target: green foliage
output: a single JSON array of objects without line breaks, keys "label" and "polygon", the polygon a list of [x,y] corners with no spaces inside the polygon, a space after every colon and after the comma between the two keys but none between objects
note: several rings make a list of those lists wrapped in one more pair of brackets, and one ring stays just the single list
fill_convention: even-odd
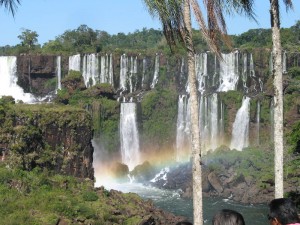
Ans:
[{"label": "green foliage", "polygon": [[67,76],[62,79],[62,82],[76,82],[78,83],[82,81],[82,76],[81,72],[72,70],[70,70],[67,75]]},{"label": "green foliage", "polygon": [[[139,196],[131,193],[127,194],[123,194],[115,191],[113,194],[101,187],[102,188],[93,189],[93,183],[89,180],[76,179],[73,177],[54,174],[54,172],[37,168],[31,171],[25,171],[17,169],[10,169],[0,162],[0,209],[0,225],[29,224],[29,225],[44,224],[48,225],[55,224],[63,221],[69,224],[76,224],[80,221],[85,224],[139,224],[147,212],[139,206],[144,204]],[[121,214],[117,214],[113,212],[121,212]]]},{"label": "green foliage", "polygon": [[82,195],[84,201],[97,201],[99,198],[97,194],[95,192],[91,191],[87,191],[83,193],[83,197]]},{"label": "green foliage", "polygon": [[162,146],[171,146],[174,140],[175,140],[177,112],[177,96],[174,90],[168,89],[163,89],[150,92],[145,95],[143,100],[141,104],[142,118],[142,134],[144,141],[150,145],[154,143],[158,144]]},{"label": "green foliage", "polygon": [[32,31],[28,29],[22,28],[22,33],[18,37],[21,41],[21,45],[25,47],[29,50],[33,49],[38,42],[38,36],[39,36],[36,31]]},{"label": "green foliage", "polygon": [[287,139],[288,143],[290,146],[289,151],[292,153],[296,153],[296,152],[300,153],[300,121],[299,121],[294,124],[290,133],[288,134]]},{"label": "green foliage", "polygon": [[256,181],[257,185],[264,188],[266,181],[273,180],[274,175],[273,166],[274,162],[273,157],[273,152],[265,151],[260,149],[252,148],[247,148],[242,151],[231,150],[223,150],[221,148],[204,157],[204,161],[210,162],[208,163],[210,170],[216,170],[220,172],[221,168],[220,165],[224,165],[226,167],[232,166],[237,173],[236,178],[238,178],[241,174],[245,177],[249,177]]}]

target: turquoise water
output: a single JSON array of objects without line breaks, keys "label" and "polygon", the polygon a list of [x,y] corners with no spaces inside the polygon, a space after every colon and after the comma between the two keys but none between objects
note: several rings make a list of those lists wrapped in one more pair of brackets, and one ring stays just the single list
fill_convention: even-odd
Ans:
[{"label": "turquoise water", "polygon": [[[108,189],[113,189],[121,191],[126,193],[131,192],[136,193],[145,199],[151,199],[154,203],[155,206],[164,210],[178,215],[187,217],[189,221],[193,221],[193,204],[191,199],[184,199],[180,198],[179,191],[175,191],[163,190],[157,188],[146,186],[141,185],[143,184],[130,184],[115,184],[107,186],[103,185]],[[243,216],[247,225],[263,225],[268,224],[267,217],[267,213],[268,209],[266,205],[247,205],[239,204],[227,199],[215,198],[204,198],[203,204],[204,214],[204,224],[211,224],[211,220],[213,216],[218,210],[226,208],[235,210],[241,213]]]}]

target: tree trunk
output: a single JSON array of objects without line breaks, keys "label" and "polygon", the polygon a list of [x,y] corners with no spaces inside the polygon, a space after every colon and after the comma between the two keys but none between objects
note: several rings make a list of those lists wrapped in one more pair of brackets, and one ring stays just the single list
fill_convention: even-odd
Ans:
[{"label": "tree trunk", "polygon": [[195,62],[195,53],[193,44],[192,39],[192,32],[190,10],[190,0],[184,0],[184,21],[186,30],[185,41],[186,46],[187,50],[188,66],[188,76],[190,91],[191,120],[192,122],[191,130],[192,136],[192,152],[193,172],[192,170],[193,178],[193,205],[194,225],[203,225],[203,211],[202,188],[202,182],[201,159],[200,139],[199,118],[198,95],[196,83]]},{"label": "tree trunk", "polygon": [[273,84],[274,86],[274,158],[275,180],[275,198],[283,198],[283,98],[282,75],[282,54],[280,34],[279,4],[277,0],[270,0],[271,8],[270,12],[271,14],[272,38],[273,45],[272,52],[272,57],[273,69],[272,74],[274,78]]}]

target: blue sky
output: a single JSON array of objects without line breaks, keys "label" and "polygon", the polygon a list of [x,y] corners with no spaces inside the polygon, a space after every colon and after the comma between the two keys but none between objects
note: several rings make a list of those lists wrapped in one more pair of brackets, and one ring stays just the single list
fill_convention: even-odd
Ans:
[{"label": "blue sky", "polygon": [[[153,19],[149,14],[144,5],[142,0],[21,0],[21,4],[18,8],[14,19],[4,8],[0,8],[0,28],[1,32],[0,39],[0,46],[9,45],[15,45],[21,43],[17,36],[21,34],[23,28],[35,31],[39,34],[38,41],[41,44],[53,39],[57,36],[62,34],[69,29],[75,29],[80,25],[84,24],[95,30],[101,30],[106,31],[110,34],[115,34],[119,32],[127,33],[136,31],[137,29],[148,28],[161,29],[158,19]],[[256,0],[255,10],[259,24],[239,16],[232,16],[227,18],[228,34],[239,34],[250,29],[259,28],[270,28],[269,15],[269,0]],[[296,20],[300,20],[300,0],[294,0],[294,9],[287,14],[283,5],[281,8],[281,17],[282,27],[289,27],[295,24]]]}]

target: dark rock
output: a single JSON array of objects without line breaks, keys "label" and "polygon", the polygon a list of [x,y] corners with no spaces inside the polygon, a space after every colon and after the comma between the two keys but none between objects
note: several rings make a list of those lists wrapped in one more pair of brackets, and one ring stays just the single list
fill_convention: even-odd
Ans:
[{"label": "dark rock", "polygon": [[55,90],[57,82],[48,82],[52,79],[56,79],[57,61],[56,63],[57,56],[51,55],[21,55],[17,57],[17,64],[18,84],[23,88],[25,92],[29,92],[34,94],[38,96],[44,96]]},{"label": "dark rock", "polygon": [[130,172],[130,175],[134,177],[135,181],[138,182],[142,183],[148,181],[155,176],[156,172],[155,168],[147,161],[144,162],[144,163],[135,167],[133,171]]},{"label": "dark rock", "polygon": [[127,165],[117,162],[115,163],[111,166],[112,177],[113,177],[119,181],[121,182],[122,181],[124,182],[129,181],[128,175],[129,173],[129,169]]},{"label": "dark rock", "polygon": [[211,172],[208,176],[208,180],[210,184],[218,193],[222,193],[224,189],[223,188],[221,183],[217,175],[213,172]]}]

